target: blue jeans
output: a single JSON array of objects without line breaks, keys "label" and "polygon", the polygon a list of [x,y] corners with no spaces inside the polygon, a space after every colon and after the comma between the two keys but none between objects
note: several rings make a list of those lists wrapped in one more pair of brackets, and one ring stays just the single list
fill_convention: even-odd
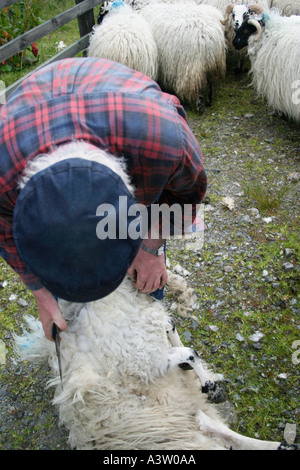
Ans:
[{"label": "blue jeans", "polygon": [[[164,297],[164,286],[162,289],[158,289],[154,292],[150,294],[153,297],[157,300],[162,300]],[[164,245],[164,249],[165,261],[166,263],[166,242]]]}]

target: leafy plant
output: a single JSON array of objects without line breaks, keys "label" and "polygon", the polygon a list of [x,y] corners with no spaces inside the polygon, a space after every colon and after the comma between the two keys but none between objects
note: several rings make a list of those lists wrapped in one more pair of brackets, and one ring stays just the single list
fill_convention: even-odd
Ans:
[{"label": "leafy plant", "polygon": [[[7,7],[0,11],[0,47],[8,42],[40,24],[44,21],[39,16],[42,8],[42,4],[41,0],[29,0],[25,1],[21,1],[9,7]],[[21,68],[25,61],[26,51],[25,50],[8,59],[0,64],[0,72],[8,72],[15,68],[17,69]],[[33,43],[28,49],[36,58],[38,55],[38,49],[36,43]]]}]

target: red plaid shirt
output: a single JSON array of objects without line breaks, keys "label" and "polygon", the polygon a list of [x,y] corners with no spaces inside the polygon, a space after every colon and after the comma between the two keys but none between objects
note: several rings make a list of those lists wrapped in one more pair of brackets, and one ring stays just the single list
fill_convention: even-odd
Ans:
[{"label": "red plaid shirt", "polygon": [[24,283],[33,290],[42,286],[20,259],[13,240],[12,229],[13,211],[18,193],[17,182],[28,160],[41,153],[48,152],[52,146],[78,139],[89,142],[117,156],[124,156],[135,187],[137,201],[147,206],[155,202],[170,204],[199,204],[203,198],[206,188],[206,180],[200,147],[188,124],[185,112],[176,97],[161,92],[157,84],[143,75],[119,64],[106,60],[89,58],[85,59],[76,58],[59,61],[43,68],[24,81],[0,109],[0,254],[20,276]]}]

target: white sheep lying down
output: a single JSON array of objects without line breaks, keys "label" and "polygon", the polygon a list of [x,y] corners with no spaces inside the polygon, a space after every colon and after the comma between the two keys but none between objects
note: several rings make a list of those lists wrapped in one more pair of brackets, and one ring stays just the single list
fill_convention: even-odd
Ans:
[{"label": "white sheep lying down", "polygon": [[[32,317],[27,317],[28,326],[31,331],[15,338],[16,349],[20,358],[40,363],[48,361],[54,375],[51,385],[57,387],[53,403],[59,407],[60,422],[69,429],[70,446],[81,449],[118,450],[163,450],[176,449],[189,450],[212,449],[277,449],[281,444],[247,438],[234,433],[225,425],[212,404],[208,402],[202,390],[203,385],[212,385],[214,379],[195,352],[188,348],[183,347],[167,312],[162,303],[136,291],[129,279],[125,279],[117,290],[101,300],[85,304],[76,304],[60,301],[63,313],[68,322],[68,330],[61,334],[61,355],[63,375],[63,387],[61,386],[54,343],[45,338],[40,322]],[[178,364],[190,364],[194,370],[183,370]]]}]

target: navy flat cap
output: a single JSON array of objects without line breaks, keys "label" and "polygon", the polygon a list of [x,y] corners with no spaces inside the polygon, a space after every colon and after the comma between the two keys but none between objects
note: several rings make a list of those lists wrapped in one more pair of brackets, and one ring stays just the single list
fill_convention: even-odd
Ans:
[{"label": "navy flat cap", "polygon": [[[133,218],[128,215],[128,208],[136,202],[123,181],[117,174],[104,165],[79,158],[71,158],[52,165],[32,176],[20,193],[15,207],[13,221],[13,237],[20,257],[45,287],[57,297],[74,302],[90,302],[108,295],[120,285],[140,246],[141,239],[119,237],[120,221],[125,221],[128,227]],[[116,226],[115,235],[101,240],[97,234],[97,226],[101,218],[98,207],[109,207],[113,209],[111,216],[116,216]],[[119,204],[122,195],[122,208]],[[126,208],[127,214],[123,213]]]}]

